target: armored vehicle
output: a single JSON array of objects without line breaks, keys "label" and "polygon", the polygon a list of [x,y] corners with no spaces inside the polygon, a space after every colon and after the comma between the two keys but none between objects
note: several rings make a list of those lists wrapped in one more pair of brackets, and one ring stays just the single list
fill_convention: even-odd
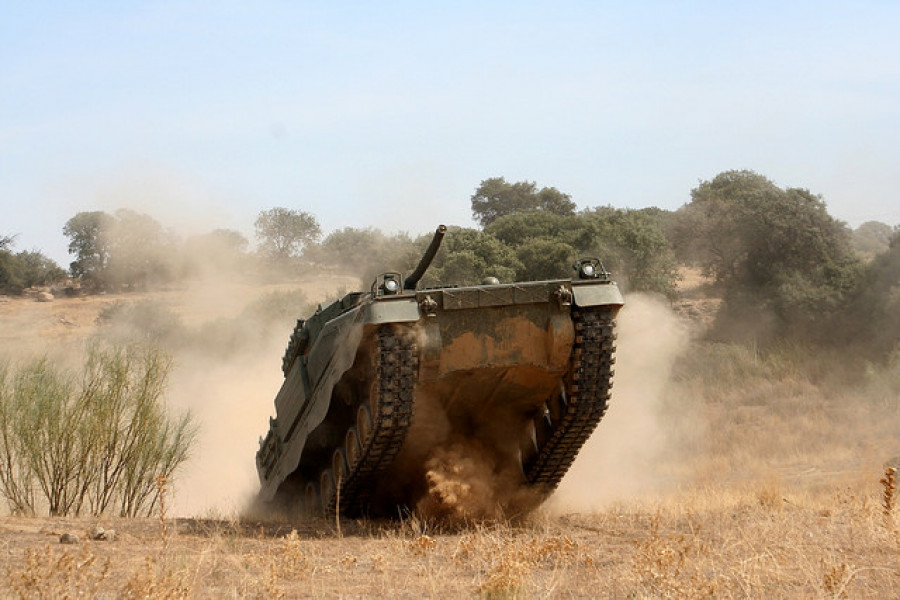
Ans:
[{"label": "armored vehicle", "polygon": [[368,291],[351,293],[296,324],[283,358],[284,382],[275,399],[275,415],[257,453],[256,462],[261,485],[259,500],[331,513],[397,515],[398,507],[412,507],[430,492],[426,463],[444,446],[470,442],[477,445],[495,473],[513,474],[516,484],[546,498],[555,488],[608,408],[614,359],[614,318],[625,301],[598,259],[588,258],[575,263],[576,277],[504,284],[490,277],[480,285],[416,288],[436,253],[447,228],[441,225],[415,271],[406,277],[392,271],[378,276]]}]

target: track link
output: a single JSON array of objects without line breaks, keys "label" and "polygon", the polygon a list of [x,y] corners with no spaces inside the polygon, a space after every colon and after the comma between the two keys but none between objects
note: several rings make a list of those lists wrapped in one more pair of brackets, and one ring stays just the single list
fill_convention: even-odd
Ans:
[{"label": "track link", "polygon": [[523,467],[527,482],[542,489],[548,494],[556,488],[579,452],[606,412],[612,385],[615,342],[613,313],[607,309],[576,309],[572,311],[576,337],[572,352],[571,365],[560,394],[548,401],[548,411],[534,422],[535,432],[531,458]]},{"label": "track link", "polygon": [[[336,448],[332,467],[320,473],[320,482],[331,477],[331,493],[320,485],[321,507],[331,514],[336,510],[348,514],[358,514],[364,511],[378,477],[392,462],[402,446],[413,417],[413,393],[418,371],[418,350],[415,336],[401,327],[385,325],[377,332],[378,351],[375,357],[375,377],[370,398],[363,398],[357,409],[357,423],[345,432],[344,458],[340,459],[336,455],[342,448]],[[359,443],[355,452],[348,448],[354,432]],[[338,460],[346,461],[342,469],[333,465]],[[347,470],[336,476],[335,470]]]}]

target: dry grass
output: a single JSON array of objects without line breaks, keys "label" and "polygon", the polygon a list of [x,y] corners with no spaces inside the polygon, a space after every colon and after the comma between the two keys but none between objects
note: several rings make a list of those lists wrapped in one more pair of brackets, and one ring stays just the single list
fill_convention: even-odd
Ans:
[{"label": "dry grass", "polygon": [[113,543],[85,541],[75,550],[56,550],[55,539],[60,529],[87,529],[88,522],[8,518],[3,523],[0,539],[6,547],[0,595],[14,597],[119,596],[140,598],[454,597],[517,598],[552,597],[658,598],[815,597],[896,597],[900,591],[900,544],[895,529],[885,526],[876,477],[863,495],[849,489],[826,495],[790,495],[777,507],[759,501],[763,489],[700,489],[662,501],[621,505],[588,515],[537,515],[525,525],[478,526],[452,533],[422,532],[428,525],[344,521],[342,538],[337,538],[330,520],[290,524],[181,520],[170,524],[169,541],[163,541],[159,519],[113,521],[121,536]]},{"label": "dry grass", "polygon": [[23,598],[45,598],[49,599],[62,598],[92,597],[98,594],[101,584],[109,577],[110,559],[99,561],[89,548],[82,548],[80,552],[57,551],[47,544],[42,547],[26,549],[22,565],[17,568],[8,568],[7,573],[5,595]]},{"label": "dry grass", "polygon": [[[656,415],[664,425],[666,453],[636,476],[653,481],[652,491],[636,493],[594,510],[568,514],[543,510],[522,524],[480,524],[449,532],[414,517],[397,523],[329,519],[271,523],[234,519],[171,519],[166,482],[159,482],[163,504],[157,519],[106,520],[101,524],[118,532],[115,542],[90,542],[85,534],[96,521],[0,517],[0,597],[263,598],[448,598],[471,597],[500,598],[900,598],[900,528],[897,524],[896,464],[884,465],[900,454],[900,367],[873,367],[864,380],[843,386],[835,358],[790,348],[764,355],[749,347],[693,345],[685,352]],[[83,540],[78,547],[57,544],[62,532],[75,532]]]}]

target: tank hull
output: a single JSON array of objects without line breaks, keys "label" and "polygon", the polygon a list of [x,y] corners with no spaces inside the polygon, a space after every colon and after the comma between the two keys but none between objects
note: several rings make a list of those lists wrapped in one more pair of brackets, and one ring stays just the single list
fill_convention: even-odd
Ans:
[{"label": "tank hull", "polygon": [[[444,463],[466,462],[447,453],[459,448],[477,449],[478,459],[491,478],[512,482],[512,488],[531,490],[538,501],[551,493],[605,412],[611,385],[614,345],[613,320],[624,300],[613,282],[596,280],[556,280],[539,282],[410,291],[391,296],[355,295],[321,319],[309,345],[286,359],[285,381],[275,400],[276,414],[257,454],[262,500],[317,511],[340,511],[347,514],[396,514],[397,508],[441,501],[442,489],[433,481]],[[516,510],[511,500],[498,495],[501,510]]]}]

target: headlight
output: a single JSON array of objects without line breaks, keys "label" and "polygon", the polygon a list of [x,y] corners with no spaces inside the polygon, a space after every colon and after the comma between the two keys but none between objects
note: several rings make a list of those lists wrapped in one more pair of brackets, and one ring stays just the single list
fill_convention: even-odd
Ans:
[{"label": "headlight", "polygon": [[609,280],[609,274],[605,269],[599,259],[595,258],[586,258],[580,260],[573,265],[579,279],[596,279]]},{"label": "headlight", "polygon": [[401,294],[403,290],[402,283],[402,277],[399,273],[393,272],[379,274],[372,284],[371,290],[373,294],[377,296],[384,295],[396,295]]}]

